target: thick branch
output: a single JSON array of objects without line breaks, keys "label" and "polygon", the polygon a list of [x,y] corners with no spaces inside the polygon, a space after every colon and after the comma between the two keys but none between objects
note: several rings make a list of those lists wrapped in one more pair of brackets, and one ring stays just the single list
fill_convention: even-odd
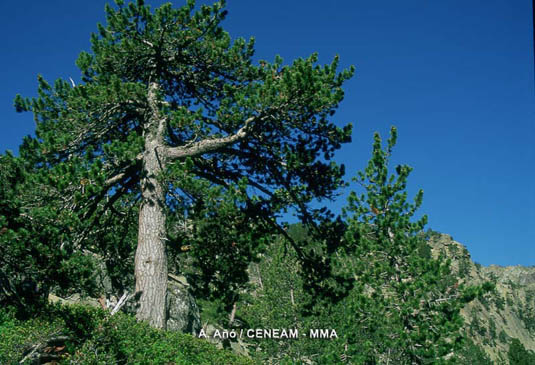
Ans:
[{"label": "thick branch", "polygon": [[166,149],[165,154],[168,159],[174,160],[186,157],[192,157],[201,155],[205,153],[212,152],[237,142],[247,137],[249,124],[258,117],[253,116],[247,119],[243,127],[239,129],[236,133],[225,137],[209,139],[191,143],[184,146],[169,148]]},{"label": "thick branch", "polygon": [[[127,171],[133,166],[129,166],[127,170],[117,174],[111,177],[105,181],[105,185],[106,187],[110,187],[116,183],[121,180],[127,175],[128,175],[130,171]],[[143,153],[141,153],[136,156],[135,161],[137,162],[141,161],[143,157]]]}]

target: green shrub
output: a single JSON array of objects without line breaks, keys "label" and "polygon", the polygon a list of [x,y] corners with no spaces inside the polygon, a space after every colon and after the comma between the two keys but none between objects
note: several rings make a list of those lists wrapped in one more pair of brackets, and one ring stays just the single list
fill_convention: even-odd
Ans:
[{"label": "green shrub", "polygon": [[15,310],[11,308],[0,310],[0,364],[17,364],[22,359],[23,351],[33,344],[38,343],[49,337],[58,333],[62,330],[63,323],[57,319],[49,320],[41,318],[30,319],[26,321],[21,321],[15,318]]},{"label": "green shrub", "polygon": [[463,349],[460,351],[459,355],[458,364],[475,365],[492,365],[493,363],[485,352],[481,347],[476,345],[471,339],[466,339]]},{"label": "green shrub", "polygon": [[216,349],[213,345],[205,341],[177,332],[168,332],[154,329],[145,323],[137,322],[134,317],[123,314],[119,314],[103,322],[103,326],[94,337],[96,346],[106,350],[103,352],[114,354],[118,362],[133,364],[165,364],[169,363],[180,364],[252,364],[250,360],[235,355],[228,351]]},{"label": "green shrub", "polygon": [[511,365],[527,365],[535,363],[535,355],[532,351],[526,350],[524,346],[517,338],[513,338],[509,347],[508,357]]},{"label": "green shrub", "polygon": [[101,309],[79,305],[66,306],[52,305],[38,318],[22,321],[16,318],[13,310],[0,310],[0,364],[17,364],[23,357],[24,351],[39,343],[45,341],[52,336],[64,335],[70,338],[65,345],[66,350],[60,362],[62,364],[174,364],[178,365],[195,364],[253,364],[250,359],[238,356],[226,350],[220,350],[204,340],[198,339],[188,335],[176,332],[168,332],[152,328],[145,323],[139,322],[132,316],[121,313],[111,316]]}]

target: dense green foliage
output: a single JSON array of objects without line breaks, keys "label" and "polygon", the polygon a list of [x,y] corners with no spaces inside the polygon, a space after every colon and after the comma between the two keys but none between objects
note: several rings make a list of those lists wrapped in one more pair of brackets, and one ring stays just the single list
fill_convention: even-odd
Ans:
[{"label": "dense green foliage", "polygon": [[[380,137],[376,134],[371,160],[363,173],[359,172],[354,180],[365,190],[360,196],[355,192],[350,195],[345,213],[348,218],[348,227],[345,237],[348,244],[345,253],[349,256],[341,264],[357,281],[355,292],[345,307],[353,313],[347,332],[348,351],[360,356],[367,353],[376,361],[400,363],[426,363],[446,358],[451,352],[459,348],[462,319],[459,311],[464,303],[458,285],[450,274],[448,261],[422,257],[418,249],[422,239],[421,233],[427,220],[426,215],[413,223],[411,219],[422,202],[423,193],[420,189],[413,204],[407,201],[406,182],[411,169],[405,165],[396,166],[395,175],[389,175],[389,159],[396,140],[396,130],[392,129],[387,146],[383,151]],[[351,333],[355,323],[359,323],[370,342],[362,344],[361,339]]]},{"label": "dense green foliage", "polygon": [[[425,216],[414,222],[413,217],[422,200],[422,191],[418,193],[414,203],[407,202],[406,183],[410,168],[406,166],[397,166],[395,176],[388,173],[389,158],[396,140],[396,130],[393,129],[386,150],[382,149],[380,137],[376,135],[372,157],[365,171],[358,173],[355,179],[363,189],[363,194],[351,193],[345,213],[345,231],[343,244],[330,255],[335,274],[354,279],[353,285],[344,298],[336,302],[319,301],[310,313],[307,309],[311,294],[307,289],[297,257],[286,249],[283,240],[270,250],[261,262],[250,269],[257,286],[249,300],[243,303],[239,314],[250,327],[270,323],[276,328],[297,328],[302,334],[313,328],[336,329],[338,338],[314,342],[303,338],[289,341],[263,340],[257,342],[261,350],[257,355],[264,361],[270,357],[295,361],[313,360],[323,364],[341,360],[359,364],[387,363],[406,364],[417,363],[421,364],[463,360],[466,349],[460,329],[463,322],[459,311],[465,303],[490,288],[475,287],[463,288],[449,269],[449,261],[442,257],[433,258],[422,230],[426,220]],[[293,240],[314,240],[302,226],[297,225],[288,231]],[[311,241],[310,247],[321,250],[322,242]]]},{"label": "dense green foliage", "polygon": [[465,343],[463,348],[459,354],[459,359],[458,363],[465,365],[492,365],[493,363],[485,352],[481,347],[476,345],[472,340],[468,338]]},{"label": "dense green foliage", "polygon": [[[305,359],[310,359],[310,355],[318,353],[318,341],[310,341],[302,336],[311,328],[317,328],[322,318],[303,315],[308,298],[304,289],[303,276],[300,274],[299,261],[294,251],[288,249],[285,245],[284,239],[280,238],[267,251],[259,263],[251,264],[250,273],[254,285],[247,294],[242,296],[238,309],[238,318],[246,328],[264,328],[297,329],[301,335],[298,339],[263,339],[251,340],[260,350],[252,353],[255,358],[264,363],[270,360],[277,362],[283,361],[299,363]],[[291,225],[288,231],[289,235],[296,240],[303,239],[308,236],[301,225]]]},{"label": "dense green foliage", "polygon": [[[235,301],[238,289],[247,281],[246,267],[262,250],[274,231],[282,229],[275,218],[279,214],[293,208],[304,223],[321,226],[330,218],[328,212],[313,207],[310,203],[319,198],[332,198],[336,189],[343,185],[343,166],[331,161],[335,151],[350,140],[351,126],[337,127],[330,119],[343,98],[342,84],[352,75],[353,69],[337,71],[338,57],[329,65],[317,65],[317,54],[285,66],[281,57],[253,64],[254,40],[232,40],[220,25],[226,14],[223,1],[197,7],[193,0],[178,9],[167,3],[153,11],[140,0],[126,4],[118,0],[115,6],[106,6],[106,21],[91,38],[91,52],[82,52],[76,62],[81,72],[81,84],[59,79],[52,84],[38,76],[38,97],[29,99],[18,95],[15,100],[17,111],[32,111],[36,122],[36,138],[26,138],[20,153],[39,177],[42,200],[60,210],[62,226],[47,236],[61,246],[61,254],[80,252],[98,255],[111,273],[114,289],[118,293],[132,286],[133,258],[136,242],[146,242],[136,233],[141,206],[163,206],[166,233],[149,238],[165,243],[171,255],[171,270],[188,276],[198,295],[208,298],[225,296],[227,308]],[[56,222],[53,212],[44,212],[40,220]],[[313,263],[319,258],[302,253],[301,260]],[[162,196],[150,196],[156,184],[163,189]],[[26,213],[26,221],[39,218]]]},{"label": "dense green foliage", "polygon": [[526,350],[522,343],[518,339],[514,338],[511,342],[509,347],[508,356],[509,361],[511,365],[527,365],[535,363],[535,354],[531,351]]},{"label": "dense green foliage", "polygon": [[63,323],[56,318],[52,319],[43,317],[22,321],[15,318],[15,309],[9,310],[10,307],[3,307],[0,311],[0,332],[2,335],[0,338],[0,363],[5,364],[16,364],[21,360],[26,349],[34,343],[39,342],[57,332],[61,330]]},{"label": "dense green foliage", "polygon": [[[65,364],[222,364],[253,364],[249,359],[237,356],[226,350],[218,350],[211,344],[188,335],[172,332],[167,332],[150,328],[147,324],[138,322],[131,316],[119,313],[113,317],[99,309],[74,305],[69,306],[54,306],[46,308],[38,318],[24,321],[17,320],[11,312],[5,308],[0,311],[0,364],[18,364],[25,352],[33,346],[54,336],[61,336],[69,339],[59,347],[60,363]],[[53,353],[58,348],[51,348]]]},{"label": "dense green foliage", "polygon": [[17,158],[8,153],[0,157],[0,305],[14,305],[18,310],[18,315],[25,317],[38,310],[52,288],[59,294],[76,291],[94,295],[95,285],[95,263],[92,257],[85,255],[81,252],[59,249],[70,234],[69,215],[58,206],[56,201],[44,199],[43,186],[40,182],[39,175],[34,174],[29,159]]}]

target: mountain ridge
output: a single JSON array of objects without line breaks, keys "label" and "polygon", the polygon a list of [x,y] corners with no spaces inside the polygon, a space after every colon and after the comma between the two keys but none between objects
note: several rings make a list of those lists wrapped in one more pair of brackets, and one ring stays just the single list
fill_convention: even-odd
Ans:
[{"label": "mountain ridge", "polygon": [[476,285],[489,281],[494,283],[495,287],[494,291],[467,304],[461,311],[465,323],[463,329],[471,340],[484,351],[494,363],[508,363],[507,355],[511,341],[517,338],[527,351],[535,351],[535,267],[528,267],[519,265],[511,266],[505,266],[495,265],[483,266],[473,261],[466,246],[454,240],[451,235],[434,232],[430,236],[429,243],[433,256],[444,255],[451,260],[451,268],[452,274],[457,276],[460,281],[468,285]]}]

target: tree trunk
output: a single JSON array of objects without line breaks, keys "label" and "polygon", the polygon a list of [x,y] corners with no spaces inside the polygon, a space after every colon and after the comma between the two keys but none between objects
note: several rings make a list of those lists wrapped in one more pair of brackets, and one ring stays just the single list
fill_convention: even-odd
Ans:
[{"label": "tree trunk", "polygon": [[[148,322],[152,327],[165,329],[166,323],[167,261],[165,246],[165,239],[166,235],[165,224],[166,219],[164,210],[165,198],[162,186],[157,178],[164,166],[165,160],[158,153],[158,149],[163,147],[161,131],[161,126],[164,122],[155,110],[144,130],[145,146],[143,157],[143,169],[141,181],[141,189],[142,199],[139,216],[138,242],[135,259],[136,293],[139,293],[139,307],[137,311],[137,319]],[[149,103],[155,103],[157,85],[152,84],[149,88]]]},{"label": "tree trunk", "polygon": [[256,120],[262,121],[261,117],[249,117],[241,128],[234,134],[223,137],[207,139],[182,146],[170,148],[165,144],[164,137],[166,126],[166,115],[160,111],[161,102],[159,94],[160,86],[155,82],[149,82],[147,99],[150,111],[149,118],[143,126],[144,147],[143,158],[143,169],[141,179],[141,190],[142,200],[139,215],[138,243],[136,253],[135,262],[136,294],[140,295],[137,316],[139,320],[147,321],[152,327],[166,328],[167,261],[165,246],[166,233],[165,228],[165,197],[164,190],[158,179],[159,174],[165,169],[166,162],[190,156],[195,156],[214,151],[225,146],[235,143],[247,136],[248,126]]}]

